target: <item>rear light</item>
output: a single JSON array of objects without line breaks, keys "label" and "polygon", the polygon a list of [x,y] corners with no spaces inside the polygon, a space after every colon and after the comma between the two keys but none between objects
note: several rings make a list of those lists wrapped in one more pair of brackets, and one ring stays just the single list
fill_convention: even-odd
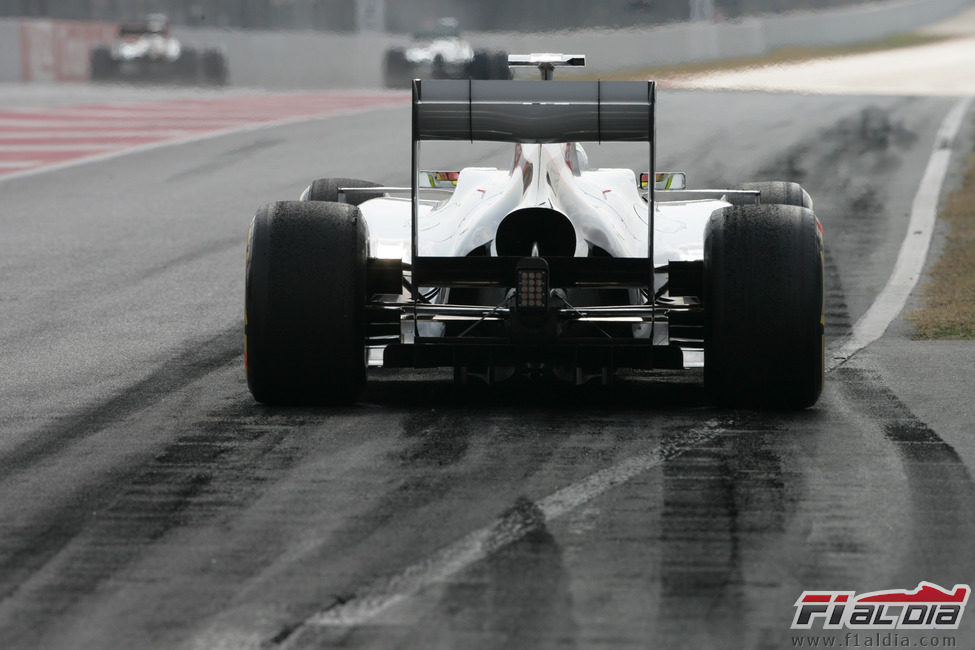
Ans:
[{"label": "rear light", "polygon": [[516,269],[517,278],[516,289],[516,305],[519,310],[544,310],[548,309],[549,287],[549,281],[548,264],[543,258],[534,257],[521,260]]}]

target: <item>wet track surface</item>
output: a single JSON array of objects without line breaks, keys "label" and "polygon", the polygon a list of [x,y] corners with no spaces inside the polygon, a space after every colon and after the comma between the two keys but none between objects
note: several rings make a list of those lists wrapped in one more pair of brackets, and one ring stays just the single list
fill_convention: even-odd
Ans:
[{"label": "wet track surface", "polygon": [[[242,371],[243,243],[250,216],[266,200],[294,197],[313,176],[344,175],[401,184],[407,180],[408,114],[400,107],[227,136],[0,183],[2,346],[0,476],[0,646],[6,648],[548,647],[787,648],[795,600],[803,589],[912,589],[923,579],[950,588],[975,576],[975,495],[970,462],[908,408],[886,384],[870,349],[830,373],[819,405],[800,414],[716,410],[705,402],[698,373],[629,375],[613,386],[572,388],[538,381],[459,390],[445,373],[375,373],[360,404],[346,409],[269,409],[251,401]],[[687,170],[692,186],[716,186],[771,177],[800,180],[811,193],[827,234],[827,343],[840,340],[886,282],[906,226],[909,206],[950,99],[663,92],[660,101],[660,167]],[[955,647],[974,647],[972,622],[964,621]],[[959,405],[958,417],[972,419],[972,406]],[[640,168],[639,152],[620,163]]]}]

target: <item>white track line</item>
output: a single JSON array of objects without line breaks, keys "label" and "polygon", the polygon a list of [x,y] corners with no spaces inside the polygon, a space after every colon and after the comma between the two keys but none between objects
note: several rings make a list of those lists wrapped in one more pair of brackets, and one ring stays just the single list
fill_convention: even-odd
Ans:
[{"label": "white track line", "polygon": [[856,353],[882,336],[890,324],[903,309],[911,293],[921,276],[934,230],[939,198],[947,172],[955,139],[972,102],[973,97],[966,97],[955,103],[940,125],[935,141],[935,148],[931,156],[914,199],[907,231],[890,278],[870,307],[853,326],[851,334],[833,345],[825,368],[830,371],[843,364]]}]

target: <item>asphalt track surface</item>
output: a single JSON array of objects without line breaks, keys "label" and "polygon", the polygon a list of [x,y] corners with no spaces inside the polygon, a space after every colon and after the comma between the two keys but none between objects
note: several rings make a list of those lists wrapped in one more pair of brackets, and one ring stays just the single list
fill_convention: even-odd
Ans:
[{"label": "asphalt track surface", "polygon": [[[975,577],[975,488],[971,452],[918,418],[888,380],[892,368],[913,363],[888,338],[831,371],[817,407],[798,413],[726,411],[707,404],[697,374],[628,376],[610,388],[523,383],[464,391],[453,387],[448,373],[374,373],[359,405],[341,409],[274,409],[255,404],[246,389],[242,365],[243,257],[247,224],[260,203],[295,197],[312,177],[338,175],[402,184],[409,180],[409,114],[400,97],[389,96],[389,106],[258,128],[0,180],[0,431],[0,645],[4,648],[149,648],[479,647],[792,648],[794,603],[803,590],[913,589],[922,579],[949,588]],[[692,186],[719,186],[769,178],[799,180],[811,192],[827,235],[827,342],[837,345],[886,284],[906,230],[910,208],[951,98],[662,91],[658,111],[660,168],[687,170]],[[643,151],[597,151],[589,157],[640,169]],[[964,619],[958,632],[938,631],[963,648],[975,647],[975,622]],[[956,405],[955,423],[973,420],[971,403]]]}]

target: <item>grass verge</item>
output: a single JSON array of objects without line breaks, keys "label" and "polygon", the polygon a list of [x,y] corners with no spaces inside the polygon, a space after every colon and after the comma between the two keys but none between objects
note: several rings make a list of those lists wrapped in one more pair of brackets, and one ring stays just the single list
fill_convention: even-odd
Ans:
[{"label": "grass verge", "polygon": [[906,33],[888,37],[880,40],[835,47],[797,47],[781,48],[761,56],[730,59],[644,68],[624,71],[615,75],[600,77],[606,80],[627,80],[664,79],[696,74],[785,64],[815,59],[828,58],[928,45],[950,40],[953,36],[912,33]]},{"label": "grass verge", "polygon": [[968,159],[962,186],[950,194],[942,207],[940,217],[948,228],[946,243],[941,258],[932,265],[929,278],[924,285],[922,299],[923,307],[908,314],[908,319],[916,328],[914,338],[924,340],[975,339],[975,152]]}]

